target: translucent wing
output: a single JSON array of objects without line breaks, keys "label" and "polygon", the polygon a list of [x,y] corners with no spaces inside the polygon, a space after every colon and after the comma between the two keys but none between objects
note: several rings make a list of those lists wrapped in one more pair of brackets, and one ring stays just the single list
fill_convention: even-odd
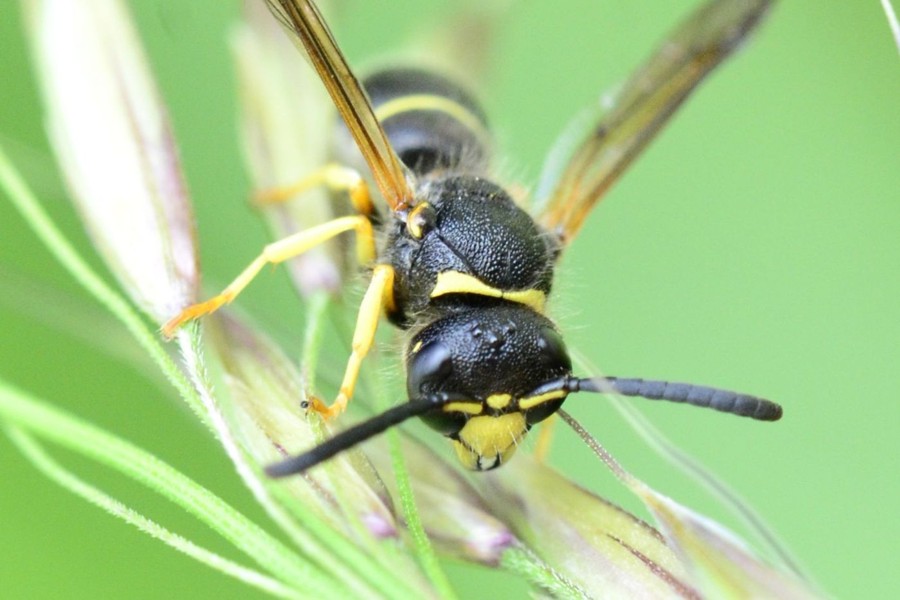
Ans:
[{"label": "translucent wing", "polygon": [[309,0],[266,0],[278,20],[290,31],[295,34],[330,95],[370,168],[380,191],[391,208],[396,211],[412,203],[413,195],[408,181],[407,172],[393,151],[382,128],[376,118],[365,94],[331,35],[318,10]]},{"label": "translucent wing", "polygon": [[771,4],[771,0],[712,0],[692,14],[670,35],[645,64],[641,66],[627,82],[618,96],[614,107],[595,121],[588,134],[575,149],[546,198],[538,198],[538,206],[544,207],[539,218],[543,225],[559,234],[564,242],[570,241],[577,233],[592,208],[599,202],[610,187],[669,120],[676,110],[709,73],[742,44],[759,23]]}]

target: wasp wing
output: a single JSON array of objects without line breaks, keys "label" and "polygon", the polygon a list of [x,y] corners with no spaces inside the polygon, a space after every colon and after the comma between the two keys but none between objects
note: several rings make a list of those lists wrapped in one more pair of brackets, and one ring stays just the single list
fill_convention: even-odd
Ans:
[{"label": "wasp wing", "polygon": [[570,160],[550,187],[549,196],[538,199],[537,206],[542,206],[539,219],[544,226],[558,234],[564,243],[574,238],[590,211],[603,197],[610,187],[668,121],[676,110],[707,75],[742,44],[759,23],[771,4],[771,0],[714,0],[704,5],[688,17],[626,83],[616,99],[614,107],[597,119],[571,155]]},{"label": "wasp wing", "polygon": [[344,57],[314,4],[308,0],[267,0],[268,5],[277,19],[291,32],[295,34],[307,56],[325,86],[371,170],[378,188],[393,211],[412,204],[413,195],[408,181],[408,173],[394,152],[359,82],[350,69]]}]

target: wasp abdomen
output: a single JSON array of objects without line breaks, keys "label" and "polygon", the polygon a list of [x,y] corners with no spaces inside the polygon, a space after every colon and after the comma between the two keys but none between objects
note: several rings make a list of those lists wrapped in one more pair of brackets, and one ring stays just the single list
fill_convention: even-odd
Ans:
[{"label": "wasp abdomen", "polygon": [[364,79],[363,85],[372,103],[375,113],[398,156],[404,164],[420,177],[436,171],[449,170],[479,174],[486,172],[490,158],[488,128],[485,114],[472,95],[456,82],[435,73],[413,68],[382,70]]}]

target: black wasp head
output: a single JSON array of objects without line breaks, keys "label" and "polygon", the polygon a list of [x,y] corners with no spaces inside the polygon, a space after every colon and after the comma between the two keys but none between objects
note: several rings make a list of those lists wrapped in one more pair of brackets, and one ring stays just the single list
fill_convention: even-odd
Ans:
[{"label": "black wasp head", "polygon": [[407,357],[407,382],[409,398],[414,399],[437,394],[446,396],[447,401],[422,417],[430,426],[451,439],[459,459],[468,469],[485,470],[497,467],[512,455],[520,441],[532,425],[546,418],[560,407],[567,392],[562,390],[537,396],[531,393],[546,383],[571,374],[571,362],[560,335],[550,321],[528,307],[506,302],[497,302],[450,315],[429,324],[413,337]]}]

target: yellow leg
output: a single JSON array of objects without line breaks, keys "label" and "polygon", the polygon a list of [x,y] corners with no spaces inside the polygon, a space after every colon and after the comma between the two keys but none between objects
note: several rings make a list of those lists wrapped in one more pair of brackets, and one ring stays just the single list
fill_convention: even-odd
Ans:
[{"label": "yellow leg", "polygon": [[382,264],[375,267],[372,278],[360,306],[352,343],[352,350],[338,396],[332,404],[326,407],[318,398],[312,397],[310,405],[312,409],[322,414],[324,418],[332,418],[343,412],[353,394],[363,360],[371,348],[381,314],[385,309],[390,310],[394,307],[393,287],[394,277],[394,270],[391,266]]},{"label": "yellow leg", "polygon": [[537,461],[541,463],[545,463],[549,452],[551,443],[556,424],[558,420],[558,416],[554,413],[542,423],[540,430],[537,435],[534,451],[534,456]]},{"label": "yellow leg", "polygon": [[291,185],[263,190],[256,195],[254,200],[256,204],[262,206],[286,202],[295,196],[323,184],[333,191],[346,191],[356,211],[362,215],[372,215],[374,210],[368,186],[360,174],[353,169],[334,163],[330,163]]},{"label": "yellow leg", "polygon": [[318,245],[346,231],[355,230],[357,234],[357,251],[360,261],[365,264],[374,260],[376,251],[373,230],[368,218],[361,215],[338,218],[267,245],[259,256],[230,284],[218,295],[204,302],[189,306],[163,326],[162,331],[167,338],[171,338],[178,327],[188,321],[213,312],[222,306],[231,302],[267,264],[277,264],[297,256]]}]

